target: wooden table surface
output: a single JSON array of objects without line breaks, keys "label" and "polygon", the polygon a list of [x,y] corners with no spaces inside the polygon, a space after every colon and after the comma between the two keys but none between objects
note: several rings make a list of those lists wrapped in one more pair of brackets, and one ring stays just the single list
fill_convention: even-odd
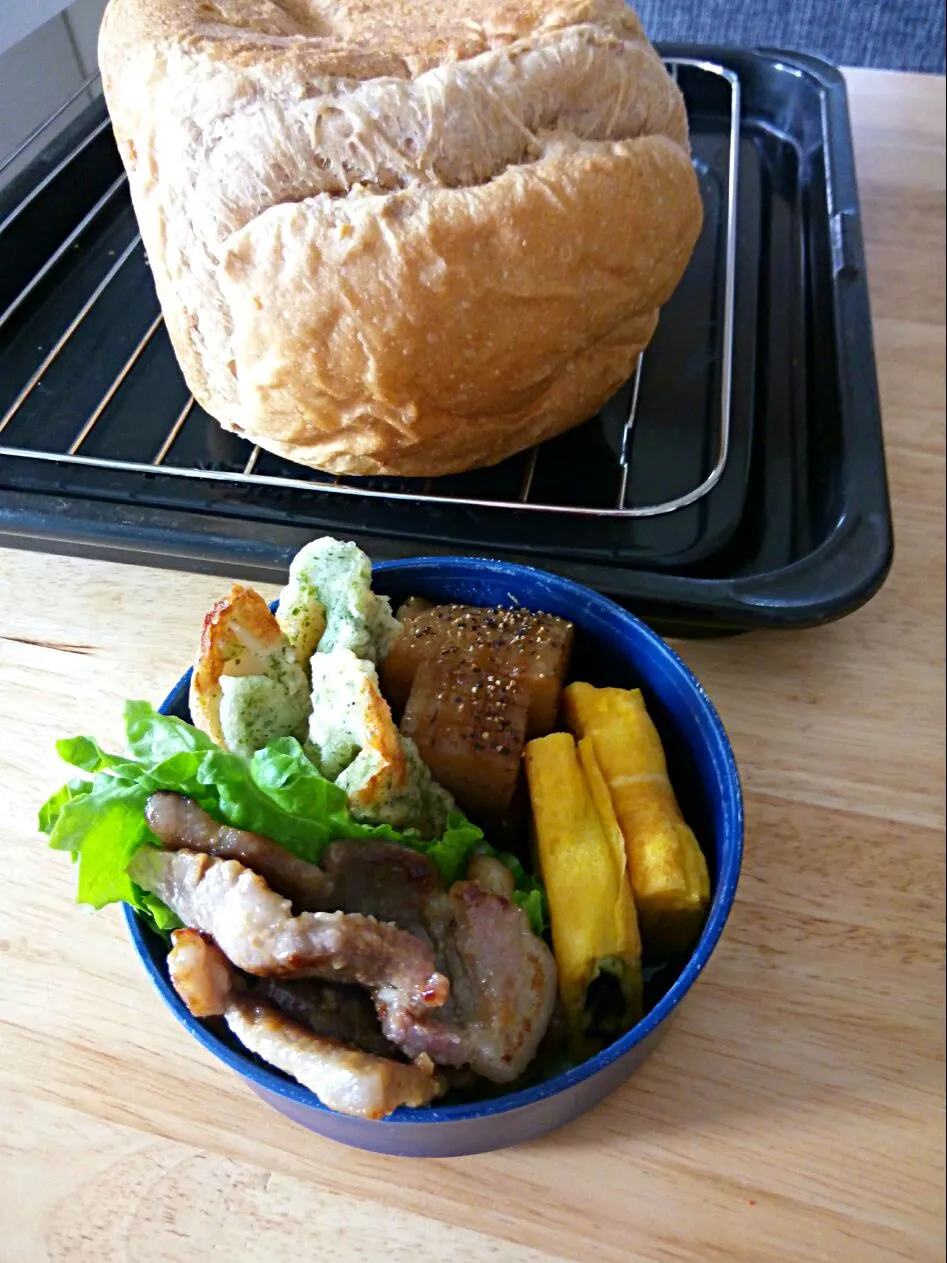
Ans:
[{"label": "wooden table surface", "polygon": [[850,78],[897,543],[895,567],[883,591],[861,612],[825,629],[684,644],[681,651],[708,687],[730,732],[746,783],[747,859],[736,905],[720,949],[661,1047],[626,1087],[581,1120],[541,1143],[477,1158],[422,1162],[372,1157],[325,1142],[273,1114],[181,1030],[149,987],[127,943],[117,910],[87,917],[73,905],[74,871],[35,834],[35,806],[65,778],[52,746],[57,736],[89,731],[117,744],[123,698],[160,699],[193,652],[197,622],[226,580],[15,552],[0,552],[0,857],[0,1260],[4,1263],[166,1263],[192,1259],[536,1261],[910,1260],[944,1259],[944,344],[944,80],[863,72]]}]

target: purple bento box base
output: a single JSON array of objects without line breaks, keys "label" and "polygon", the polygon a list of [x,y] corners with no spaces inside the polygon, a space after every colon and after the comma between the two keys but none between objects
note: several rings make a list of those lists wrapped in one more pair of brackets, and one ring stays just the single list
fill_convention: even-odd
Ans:
[{"label": "purple bento box base", "polygon": [[[376,564],[375,589],[397,602],[409,595],[474,605],[520,605],[570,619],[577,627],[573,675],[595,683],[642,688],[667,752],[671,775],[686,814],[706,849],[714,887],[710,912],[698,945],[669,990],[634,1028],[594,1058],[543,1083],[479,1103],[397,1111],[382,1122],[349,1117],[328,1110],[306,1089],[267,1066],[189,1014],[168,981],[165,944],[127,907],[124,914],[135,947],[154,984],[177,1018],[207,1049],[241,1075],[261,1098],[287,1117],[328,1138],[372,1152],[411,1157],[451,1157],[493,1150],[533,1140],[577,1118],[622,1084],[647,1057],[666,1030],[671,1015],[693,986],[718,942],[733,902],[742,859],[743,815],[739,776],[724,728],[701,686],[671,648],[630,613],[593,591],[551,574],[512,564],[469,558],[422,558]],[[188,719],[189,672],[166,699],[161,711]]]}]

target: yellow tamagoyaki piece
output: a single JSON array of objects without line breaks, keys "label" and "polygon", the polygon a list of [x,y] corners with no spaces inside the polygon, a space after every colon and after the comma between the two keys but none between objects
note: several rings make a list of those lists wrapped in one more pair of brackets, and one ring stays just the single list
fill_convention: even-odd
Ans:
[{"label": "yellow tamagoyaki piece", "polygon": [[591,742],[603,774],[625,843],[631,884],[646,947],[674,951],[690,949],[699,934],[710,898],[710,883],[706,860],[693,833],[684,820],[668,776],[667,764],[661,741],[639,689],[597,688],[585,683],[572,683],[563,692],[563,711],[566,727],[581,740]]},{"label": "yellow tamagoyaki piece", "polygon": [[582,743],[578,750],[571,735],[559,732],[528,742],[525,752],[525,768],[533,814],[537,859],[548,896],[553,947],[558,971],[559,992],[577,1055],[585,1055],[624,1032],[640,1017],[642,1001],[641,942],[627,870],[624,843],[591,743]]}]

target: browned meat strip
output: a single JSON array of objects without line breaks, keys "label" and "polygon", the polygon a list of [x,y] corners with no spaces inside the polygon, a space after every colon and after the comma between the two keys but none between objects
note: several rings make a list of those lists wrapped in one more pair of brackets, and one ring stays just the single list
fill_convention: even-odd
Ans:
[{"label": "browned meat strip", "polygon": [[444,887],[437,867],[428,857],[403,846],[386,842],[340,840],[331,844],[323,859],[326,876],[331,884],[331,907],[346,912],[360,912],[386,922],[392,922],[428,940],[425,911],[428,900]]},{"label": "browned meat strip", "polygon": [[383,1036],[374,1006],[367,992],[357,987],[347,986],[316,980],[301,980],[255,979],[250,988],[252,996],[269,1002],[286,1015],[318,1034],[330,1036],[380,1056],[402,1059],[401,1051]]},{"label": "browned meat strip", "polygon": [[556,975],[553,957],[544,943],[532,933],[525,912],[507,899],[475,882],[457,882],[448,894],[428,904],[429,923],[442,952],[451,978],[451,1002],[437,1013],[416,1017],[402,1011],[379,1009],[384,1033],[411,1057],[426,1051],[437,1063],[456,1066],[467,1065],[493,1082],[506,1083],[521,1075],[533,1058],[549,1024],[555,1003]]},{"label": "browned meat strip", "polygon": [[396,1062],[315,1034],[267,1005],[256,1003],[250,998],[241,998],[229,1006],[225,1018],[231,1030],[244,1046],[312,1091],[326,1106],[341,1113],[374,1119],[383,1118],[400,1106],[420,1107],[428,1104],[444,1090],[429,1057],[421,1056],[413,1063]]},{"label": "browned meat strip", "polygon": [[145,810],[148,825],[166,849],[199,852],[219,858],[236,860],[260,875],[273,890],[290,899],[297,911],[316,910],[328,906],[329,883],[320,868],[295,856],[280,845],[263,836],[220,824],[191,799],[173,792],[159,791],[149,798]]},{"label": "browned meat strip", "polygon": [[175,931],[168,964],[171,981],[195,1016],[204,1017],[222,1014],[234,1035],[244,1046],[312,1091],[326,1106],[342,1113],[378,1120],[402,1105],[417,1107],[427,1104],[444,1089],[442,1082],[434,1076],[430,1058],[421,1055],[413,1065],[386,1059],[311,1031],[259,999],[244,994],[228,961],[218,947],[191,930]]},{"label": "browned meat strip", "polygon": [[[252,999],[265,998],[318,1034],[333,1034],[385,1055],[394,1045],[411,1058],[425,1053],[444,1066],[467,1067],[496,1082],[510,1082],[530,1063],[549,1024],[555,997],[555,966],[546,945],[531,933],[526,915],[509,900],[511,876],[499,862],[480,857],[470,867],[478,881],[461,882],[445,893],[437,869],[427,857],[393,844],[352,840],[333,843],[326,855],[323,894],[338,911],[292,914],[288,901],[275,894],[259,876],[236,862],[185,852],[142,851],[132,863],[131,877],[164,900],[185,923],[214,938],[234,963],[266,982],[255,985]],[[382,1031],[349,989],[336,986],[354,983],[371,990]],[[329,980],[333,986],[306,990],[305,978]]]},{"label": "browned meat strip", "polygon": [[402,1052],[382,1035],[375,1009],[367,992],[359,988],[314,980],[238,979],[232,967],[218,947],[195,930],[183,929],[172,932],[173,948],[168,957],[168,967],[172,983],[194,1017],[206,1018],[223,1014],[238,982],[240,991],[248,989],[255,1000],[265,1002],[312,1031],[358,1047],[377,1055],[403,1060]]},{"label": "browned meat strip", "polygon": [[172,933],[172,947],[167,959],[170,980],[176,991],[192,1014],[200,1019],[222,1015],[233,998],[236,980],[232,967],[218,947],[194,929],[179,929]]},{"label": "browned meat strip", "polygon": [[500,860],[492,856],[484,855],[475,855],[469,864],[466,876],[468,881],[472,881],[497,894],[510,898],[514,894],[515,882],[513,872]]},{"label": "browned meat strip", "polygon": [[443,1065],[468,1065],[484,1076],[502,1083],[516,1077],[532,1059],[548,1025],[555,999],[555,966],[548,948],[531,933],[526,916],[508,900],[513,890],[513,875],[498,859],[482,856],[471,861],[468,882],[455,884],[448,896],[431,859],[392,843],[351,841],[333,842],[324,859],[326,875],[331,879],[334,906],[343,910],[364,912],[395,922],[434,943],[439,968],[451,978],[451,995],[443,1008],[420,1018],[380,1007],[383,1028],[390,1039],[412,1055],[423,1050]]},{"label": "browned meat strip", "polygon": [[443,1004],[449,992],[449,980],[437,972],[431,947],[406,931],[359,914],[305,912],[293,917],[289,901],[274,893],[260,876],[233,860],[218,859],[184,850],[173,852],[147,846],[135,854],[128,871],[133,881],[162,900],[187,926],[213,938],[231,962],[247,972],[264,977],[289,978],[317,977],[344,983],[354,983],[370,989],[388,1010],[418,1014]]}]

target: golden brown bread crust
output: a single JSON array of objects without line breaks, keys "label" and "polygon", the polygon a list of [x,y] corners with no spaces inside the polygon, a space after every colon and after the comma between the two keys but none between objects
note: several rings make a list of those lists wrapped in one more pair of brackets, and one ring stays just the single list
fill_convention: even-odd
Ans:
[{"label": "golden brown bread crust", "polygon": [[192,391],[221,424],[280,454],[333,472],[430,476],[492,463],[585,419],[626,379],[687,263],[702,220],[680,95],[622,0],[481,0],[461,6],[449,0],[279,0],[111,0],[102,28],[100,55],[107,98],[172,342]]}]

